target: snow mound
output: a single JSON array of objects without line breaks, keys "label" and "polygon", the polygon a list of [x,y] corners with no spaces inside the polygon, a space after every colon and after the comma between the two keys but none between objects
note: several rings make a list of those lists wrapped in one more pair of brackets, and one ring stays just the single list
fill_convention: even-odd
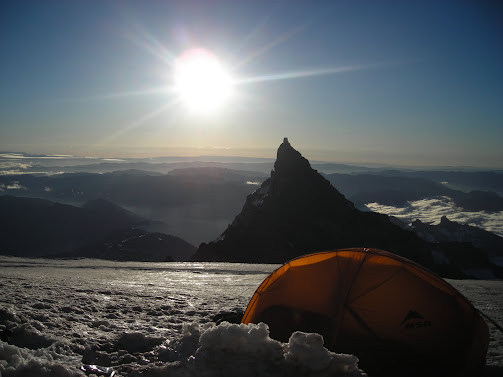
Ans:
[{"label": "snow mound", "polygon": [[162,343],[164,339],[160,338],[147,336],[141,333],[137,332],[130,333],[125,333],[120,336],[117,342],[117,348],[119,349],[128,351],[130,353],[146,352],[151,350]]},{"label": "snow mound", "polygon": [[82,375],[76,371],[72,371],[54,360],[51,354],[40,350],[32,351],[14,346],[0,341],[0,376],[5,377],[74,377]]},{"label": "snow mound", "polygon": [[[258,376],[270,377],[279,376],[307,376],[315,377],[333,376],[346,377],[367,376],[364,372],[358,368],[358,359],[352,355],[336,354],[323,347],[323,339],[321,335],[296,332],[291,336],[288,343],[282,343],[269,337],[269,330],[267,325],[263,323],[255,324],[231,324],[226,321],[217,326],[207,326],[200,327],[196,324],[191,324],[184,327],[182,338],[163,350],[163,356],[158,357],[172,362],[154,368],[150,367],[135,372],[143,376],[159,376],[164,375],[194,377]],[[174,355],[179,356],[176,362]],[[171,358],[166,354],[171,353]],[[194,350],[193,354],[186,358]]]}]

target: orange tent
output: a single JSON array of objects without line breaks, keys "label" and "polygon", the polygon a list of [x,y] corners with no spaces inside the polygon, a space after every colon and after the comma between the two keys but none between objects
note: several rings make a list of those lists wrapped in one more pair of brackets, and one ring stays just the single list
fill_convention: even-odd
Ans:
[{"label": "orange tent", "polygon": [[488,327],[477,311],[465,297],[444,280],[414,262],[384,251],[372,249],[345,249],[334,251],[317,253],[296,258],[280,267],[265,279],[254,294],[243,316],[242,324],[264,322],[269,325],[271,337],[285,342],[294,331],[315,332],[323,335],[326,348],[336,352],[354,354],[360,359],[359,366],[368,373],[411,375],[434,375],[477,376],[484,366],[488,345]]}]

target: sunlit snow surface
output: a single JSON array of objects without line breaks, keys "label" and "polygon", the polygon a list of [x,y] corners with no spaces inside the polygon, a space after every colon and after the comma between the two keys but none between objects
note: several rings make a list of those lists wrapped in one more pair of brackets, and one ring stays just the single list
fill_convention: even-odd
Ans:
[{"label": "sunlit snow surface", "polygon": [[[62,261],[0,257],[0,373],[1,377],[16,376],[83,376],[78,369],[83,363],[114,367],[119,376],[232,376],[238,373],[253,376],[361,376],[354,357],[331,353],[324,349],[319,336],[298,334],[285,344],[269,339],[266,326],[222,324],[217,327],[211,322],[216,314],[237,309],[244,310],[258,285],[277,265],[232,264],[228,263],[158,263],[116,262],[92,260]],[[481,310],[499,324],[503,324],[503,281],[448,280]],[[490,323],[491,339],[487,362],[499,374],[503,369],[503,335]]]}]

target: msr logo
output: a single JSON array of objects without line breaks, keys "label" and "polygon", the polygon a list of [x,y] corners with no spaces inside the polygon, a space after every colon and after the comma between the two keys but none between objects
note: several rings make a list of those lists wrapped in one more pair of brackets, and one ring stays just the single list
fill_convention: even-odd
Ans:
[{"label": "msr logo", "polygon": [[401,326],[403,326],[407,329],[415,329],[427,327],[431,327],[432,325],[431,321],[427,320],[425,320],[423,316],[416,311],[413,311],[411,309],[405,317],[401,324]]}]

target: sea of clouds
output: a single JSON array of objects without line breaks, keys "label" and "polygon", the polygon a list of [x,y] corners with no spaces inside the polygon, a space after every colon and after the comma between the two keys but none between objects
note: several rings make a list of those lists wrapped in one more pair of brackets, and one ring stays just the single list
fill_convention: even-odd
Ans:
[{"label": "sea of clouds", "polygon": [[466,211],[459,207],[448,197],[438,197],[408,202],[406,206],[400,207],[385,205],[377,203],[369,203],[365,205],[372,211],[395,217],[409,224],[418,219],[425,223],[438,224],[442,216],[446,216],[449,220],[464,224],[472,225],[491,232],[503,237],[503,211],[498,211],[492,212],[484,211],[472,212]]}]

